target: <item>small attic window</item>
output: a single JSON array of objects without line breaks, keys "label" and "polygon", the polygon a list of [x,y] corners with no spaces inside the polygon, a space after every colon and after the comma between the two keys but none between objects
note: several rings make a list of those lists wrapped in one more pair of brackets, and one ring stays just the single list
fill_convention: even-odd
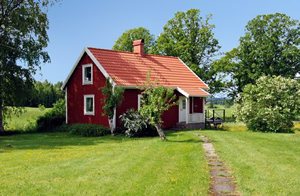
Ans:
[{"label": "small attic window", "polygon": [[89,84],[93,84],[93,75],[92,64],[85,64],[87,65],[83,65],[82,68],[82,75],[83,85]]}]

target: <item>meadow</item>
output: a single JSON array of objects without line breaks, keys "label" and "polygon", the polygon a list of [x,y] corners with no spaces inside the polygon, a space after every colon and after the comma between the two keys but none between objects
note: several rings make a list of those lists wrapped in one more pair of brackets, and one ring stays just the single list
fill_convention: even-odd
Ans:
[{"label": "meadow", "polygon": [[[28,133],[6,136],[0,136],[0,160],[1,164],[0,177],[0,195],[105,195],[109,194],[120,195],[207,195],[209,187],[209,172],[199,136],[204,134],[211,140],[221,158],[232,171],[237,183],[238,191],[243,195],[299,195],[300,179],[300,123],[295,124],[294,133],[283,134],[249,132],[242,123],[226,123],[223,130],[167,131],[168,142],[161,142],[158,137],[138,138],[128,138],[123,136],[85,137],[71,135],[66,132]],[[19,121],[27,122],[36,118],[28,113],[20,117]],[[33,111],[38,109],[26,110],[37,115],[45,111]],[[11,119],[16,125],[19,120]]]}]

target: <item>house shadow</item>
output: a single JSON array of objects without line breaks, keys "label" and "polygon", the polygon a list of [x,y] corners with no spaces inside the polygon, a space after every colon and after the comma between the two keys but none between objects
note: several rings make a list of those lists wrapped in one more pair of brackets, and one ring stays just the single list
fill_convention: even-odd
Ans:
[{"label": "house shadow", "polygon": [[95,137],[89,137],[75,136],[65,132],[55,132],[51,133],[30,133],[13,135],[5,136],[0,136],[0,153],[8,152],[18,150],[27,150],[31,149],[32,150],[37,149],[35,150],[44,149],[57,149],[64,148],[68,146],[89,146],[103,144],[108,143],[112,144],[117,143],[127,142],[131,139],[120,136],[113,136],[107,135],[109,136]]}]

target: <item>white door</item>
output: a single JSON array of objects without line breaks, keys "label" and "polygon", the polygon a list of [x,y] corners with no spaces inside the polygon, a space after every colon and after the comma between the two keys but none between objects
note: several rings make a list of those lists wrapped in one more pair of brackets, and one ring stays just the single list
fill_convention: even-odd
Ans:
[{"label": "white door", "polygon": [[179,122],[186,122],[186,98],[182,96],[180,96],[179,99]]}]

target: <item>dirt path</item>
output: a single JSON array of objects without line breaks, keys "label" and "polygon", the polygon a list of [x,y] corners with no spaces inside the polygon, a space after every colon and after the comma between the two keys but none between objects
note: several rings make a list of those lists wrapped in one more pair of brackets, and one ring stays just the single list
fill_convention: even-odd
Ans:
[{"label": "dirt path", "polygon": [[235,180],[231,173],[230,169],[224,165],[224,164],[220,159],[216,153],[213,145],[210,141],[206,136],[200,136],[200,137],[203,142],[203,146],[205,153],[206,159],[208,163],[209,166],[211,179],[209,193],[211,195],[234,195],[236,196],[241,194],[237,192]]}]

